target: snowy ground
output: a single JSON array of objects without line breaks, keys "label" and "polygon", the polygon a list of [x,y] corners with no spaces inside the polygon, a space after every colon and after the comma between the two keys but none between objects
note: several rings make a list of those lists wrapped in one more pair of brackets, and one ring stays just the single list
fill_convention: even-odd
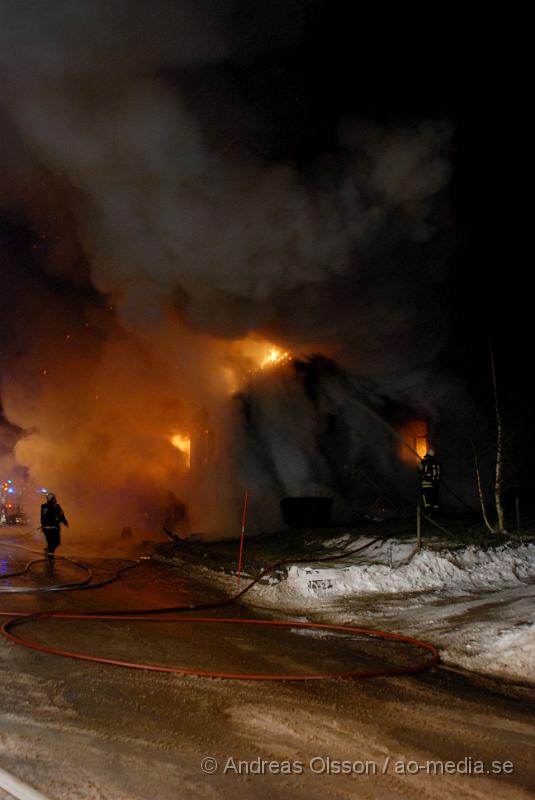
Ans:
[{"label": "snowy ground", "polygon": [[[375,545],[359,557],[351,556],[323,564],[318,562],[290,567],[286,579],[255,587],[243,599],[252,605],[329,621],[366,624],[418,636],[437,645],[443,662],[450,665],[519,682],[535,683],[535,544],[518,542],[487,549],[470,545],[462,549],[436,551],[424,549],[416,554],[414,543],[393,544],[388,542]],[[351,537],[343,535],[324,542],[326,550],[333,552],[358,545]]]},{"label": "snowy ground", "polygon": [[[431,797],[441,800],[486,800],[490,797],[529,800],[535,783],[535,705],[532,689],[507,688],[507,692],[491,692],[480,682],[441,668],[402,678],[376,678],[368,681],[252,682],[155,673],[64,659],[18,646],[1,637],[0,666],[3,678],[3,702],[0,707],[0,766],[56,800],[205,800],[266,797],[277,800],[335,797],[339,800],[409,800]],[[484,583],[483,555],[459,550],[451,562],[463,574],[471,557],[473,585],[466,589],[446,571],[449,556],[426,553],[412,565],[389,568],[389,546],[375,549],[372,564],[348,556],[338,562],[333,576],[318,564],[293,570],[288,580],[261,587],[252,601],[267,608],[259,616],[281,616],[275,605],[299,609],[299,616],[337,616],[406,631],[417,623],[425,639],[438,639],[447,628],[462,629],[452,613],[480,620],[512,615],[503,627],[510,631],[531,586],[522,564],[531,562],[532,549],[517,548],[519,563],[507,572],[503,555],[499,590]],[[184,665],[191,655],[197,666],[250,664],[263,673],[302,666],[313,671],[334,658],[337,665],[366,657],[364,642],[286,632],[267,626],[243,635],[239,628],[202,626],[193,621],[176,625],[63,621],[43,619],[27,623],[23,633],[33,640],[116,657]],[[205,569],[199,584],[189,563],[183,573],[149,560],[96,592],[78,591],[39,596],[4,593],[1,598],[3,613],[59,610],[151,608],[214,599],[204,580],[216,574]],[[435,582],[410,593],[395,583],[414,568]],[[69,550],[65,551],[89,561],[98,578],[113,567],[102,554]],[[5,560],[10,568],[28,557],[19,547],[4,541]],[[37,566],[32,570],[31,583],[47,585],[50,578]],[[75,567],[61,561],[57,566],[59,580],[68,579]],[[375,573],[377,590],[358,589],[357,575],[371,581]],[[254,611],[235,605],[220,614],[254,616]],[[410,556],[407,548],[392,551],[394,565]],[[393,657],[389,646],[374,652],[372,658]],[[482,764],[482,771],[467,773],[466,762]],[[227,764],[245,764],[244,772],[227,771]],[[257,764],[275,764],[275,770],[257,771]],[[227,589],[235,588],[236,578],[226,576]],[[355,539],[339,542],[336,547],[355,546]],[[290,765],[291,770],[277,772],[277,764]],[[443,579],[437,582],[438,564],[442,565]],[[336,770],[341,763],[349,765],[349,771]],[[335,547],[332,542],[325,546],[329,555]],[[454,771],[439,771],[449,763]],[[109,551],[110,560],[121,554]]]}]

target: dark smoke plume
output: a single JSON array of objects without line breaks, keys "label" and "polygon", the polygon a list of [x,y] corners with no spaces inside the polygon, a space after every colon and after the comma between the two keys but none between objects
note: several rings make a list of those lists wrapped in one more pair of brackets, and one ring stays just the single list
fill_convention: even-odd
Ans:
[{"label": "dark smoke plume", "polygon": [[[164,505],[171,492],[187,503],[192,528],[225,535],[234,532],[244,486],[257,498],[257,528],[274,525],[278,500],[286,494],[332,493],[351,506],[343,469],[375,454],[384,477],[395,471],[387,436],[355,400],[354,385],[378,408],[394,403],[436,415],[447,387],[436,380],[433,364],[448,328],[436,302],[445,276],[451,222],[444,197],[450,176],[451,125],[443,119],[405,119],[388,125],[367,119],[342,118],[331,150],[300,161],[292,152],[292,113],[281,100],[280,84],[293,79],[291,53],[298,53],[317,2],[276,3],[268,15],[265,3],[67,0],[8,2],[0,8],[0,65],[3,89],[1,132],[2,284],[6,291],[1,395],[5,418],[22,431],[13,455],[37,484],[50,484],[75,510],[81,529],[105,528],[111,524],[158,525],[153,510]],[[316,375],[317,397],[312,401],[298,368],[264,372],[250,391],[247,378],[270,342],[296,353],[304,365],[312,352],[339,364],[333,373]],[[187,474],[183,455],[169,443],[172,436],[201,428],[203,419],[216,438],[201,475]],[[338,432],[324,430],[329,418],[337,419]],[[257,408],[247,417],[247,392]],[[277,86],[268,83],[280,61]],[[337,457],[328,441],[339,441]],[[263,96],[248,92],[263,86]]]}]

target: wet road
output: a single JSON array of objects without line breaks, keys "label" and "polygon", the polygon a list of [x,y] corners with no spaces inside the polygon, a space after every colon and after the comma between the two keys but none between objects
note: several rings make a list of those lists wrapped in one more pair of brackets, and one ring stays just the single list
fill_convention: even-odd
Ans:
[{"label": "wet road", "polygon": [[[152,673],[71,660],[29,651],[2,639],[0,645],[3,687],[0,715],[0,764],[53,798],[104,798],[108,800],[168,800],[185,797],[223,798],[267,796],[271,798],[339,797],[343,798],[482,797],[531,798],[535,787],[535,703],[528,692],[509,697],[491,692],[458,675],[439,669],[411,677],[304,683],[257,683]],[[364,664],[404,661],[415,655],[408,649],[308,632],[222,626],[194,623],[83,623],[49,620],[20,627],[24,637],[103,655],[205,668],[313,672]],[[157,607],[186,603],[208,596],[205,586],[148,561],[108,587],[96,590],[40,595],[0,595],[1,609],[29,611]],[[31,576],[11,583],[47,584],[51,577],[37,564]],[[84,554],[98,579],[115,564],[94,559]],[[56,580],[76,579],[76,567],[58,563]],[[251,617],[251,609],[231,608],[223,613]],[[32,557],[8,549],[10,563]]]}]

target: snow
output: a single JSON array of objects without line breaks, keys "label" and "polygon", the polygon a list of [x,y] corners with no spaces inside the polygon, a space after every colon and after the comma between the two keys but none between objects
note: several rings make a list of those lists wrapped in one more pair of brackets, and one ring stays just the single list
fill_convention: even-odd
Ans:
[{"label": "snow", "polygon": [[394,593],[432,590],[443,590],[450,593],[455,592],[479,591],[496,587],[514,586],[526,581],[535,580],[535,545],[531,544],[514,549],[507,546],[486,551],[472,547],[456,552],[443,552],[423,551],[415,555],[408,563],[395,568],[380,564],[345,564],[339,561],[337,566],[297,565],[290,567],[287,580],[270,591],[283,597],[286,589],[305,597],[313,597],[327,589],[332,593],[340,594],[380,592]]},{"label": "snow", "polygon": [[487,673],[521,682],[535,682],[535,623],[518,623],[515,629],[499,629],[494,626],[487,630],[484,626],[480,628],[473,626],[472,630],[464,632],[471,635],[469,640],[463,642],[462,637],[457,645],[452,644],[444,650],[443,659],[446,663],[456,664],[467,669]]},{"label": "snow", "polygon": [[[469,546],[455,550],[424,550],[414,555],[414,544],[382,543],[364,557],[343,556],[335,562],[292,565],[285,579],[268,585],[257,585],[243,599],[254,605],[295,614],[305,611],[309,617],[326,621],[367,624],[418,636],[437,645],[443,662],[450,665],[519,682],[535,684],[535,543],[510,543],[492,548]],[[331,546],[340,548],[348,543],[343,538],[331,541]]]}]

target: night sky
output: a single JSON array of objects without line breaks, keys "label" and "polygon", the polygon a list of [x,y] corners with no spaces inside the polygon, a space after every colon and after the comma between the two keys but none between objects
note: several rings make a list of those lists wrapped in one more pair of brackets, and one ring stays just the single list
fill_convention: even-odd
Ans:
[{"label": "night sky", "polygon": [[[451,473],[463,464],[457,490],[471,477],[465,435],[477,418],[479,448],[491,467],[493,429],[489,350],[492,341],[508,443],[506,482],[529,495],[534,434],[528,391],[531,302],[522,245],[527,205],[519,189],[525,165],[525,131],[518,96],[523,67],[516,20],[487,16],[473,21],[445,6],[377,10],[321,0],[154,2],[51,2],[47,16],[39,3],[2,2],[3,56],[1,235],[5,314],[1,322],[4,469],[15,468],[12,452],[16,439],[27,439],[15,458],[40,483],[49,469],[53,482],[68,491],[74,472],[86,469],[74,447],[85,448],[92,464],[104,450],[123,463],[128,442],[142,454],[116,483],[101,479],[99,469],[89,469],[72,494],[98,477],[103,488],[121,498],[141,462],[167,459],[120,413],[125,404],[152,410],[169,431],[174,407],[187,427],[198,409],[209,409],[211,421],[227,419],[209,377],[218,358],[235,358],[227,348],[253,334],[303,355],[323,355],[357,381],[375,409],[411,409],[428,419]],[[362,433],[364,425],[343,386],[345,378],[320,378],[312,412],[320,433],[301,430],[287,452],[279,444],[301,413],[301,397],[282,385],[264,401],[252,426],[236,435],[235,484],[213,500],[224,505],[251,474],[263,497],[333,488],[338,468],[319,446],[325,413]],[[126,359],[133,368],[110,393],[106,416],[117,423],[104,431],[86,397],[102,399],[102,375],[115,375]],[[346,459],[368,465],[385,441],[370,431]],[[139,389],[148,379],[160,384],[177,351],[181,375],[153,400]],[[393,473],[389,457],[380,455],[378,471],[389,487],[412,480]],[[181,497],[168,462],[162,475],[152,470],[150,480]],[[71,429],[86,432],[67,452],[59,442]],[[51,386],[40,377],[50,364],[62,374]],[[75,340],[77,353],[64,354],[64,342]],[[57,405],[75,387],[76,401]]]}]

